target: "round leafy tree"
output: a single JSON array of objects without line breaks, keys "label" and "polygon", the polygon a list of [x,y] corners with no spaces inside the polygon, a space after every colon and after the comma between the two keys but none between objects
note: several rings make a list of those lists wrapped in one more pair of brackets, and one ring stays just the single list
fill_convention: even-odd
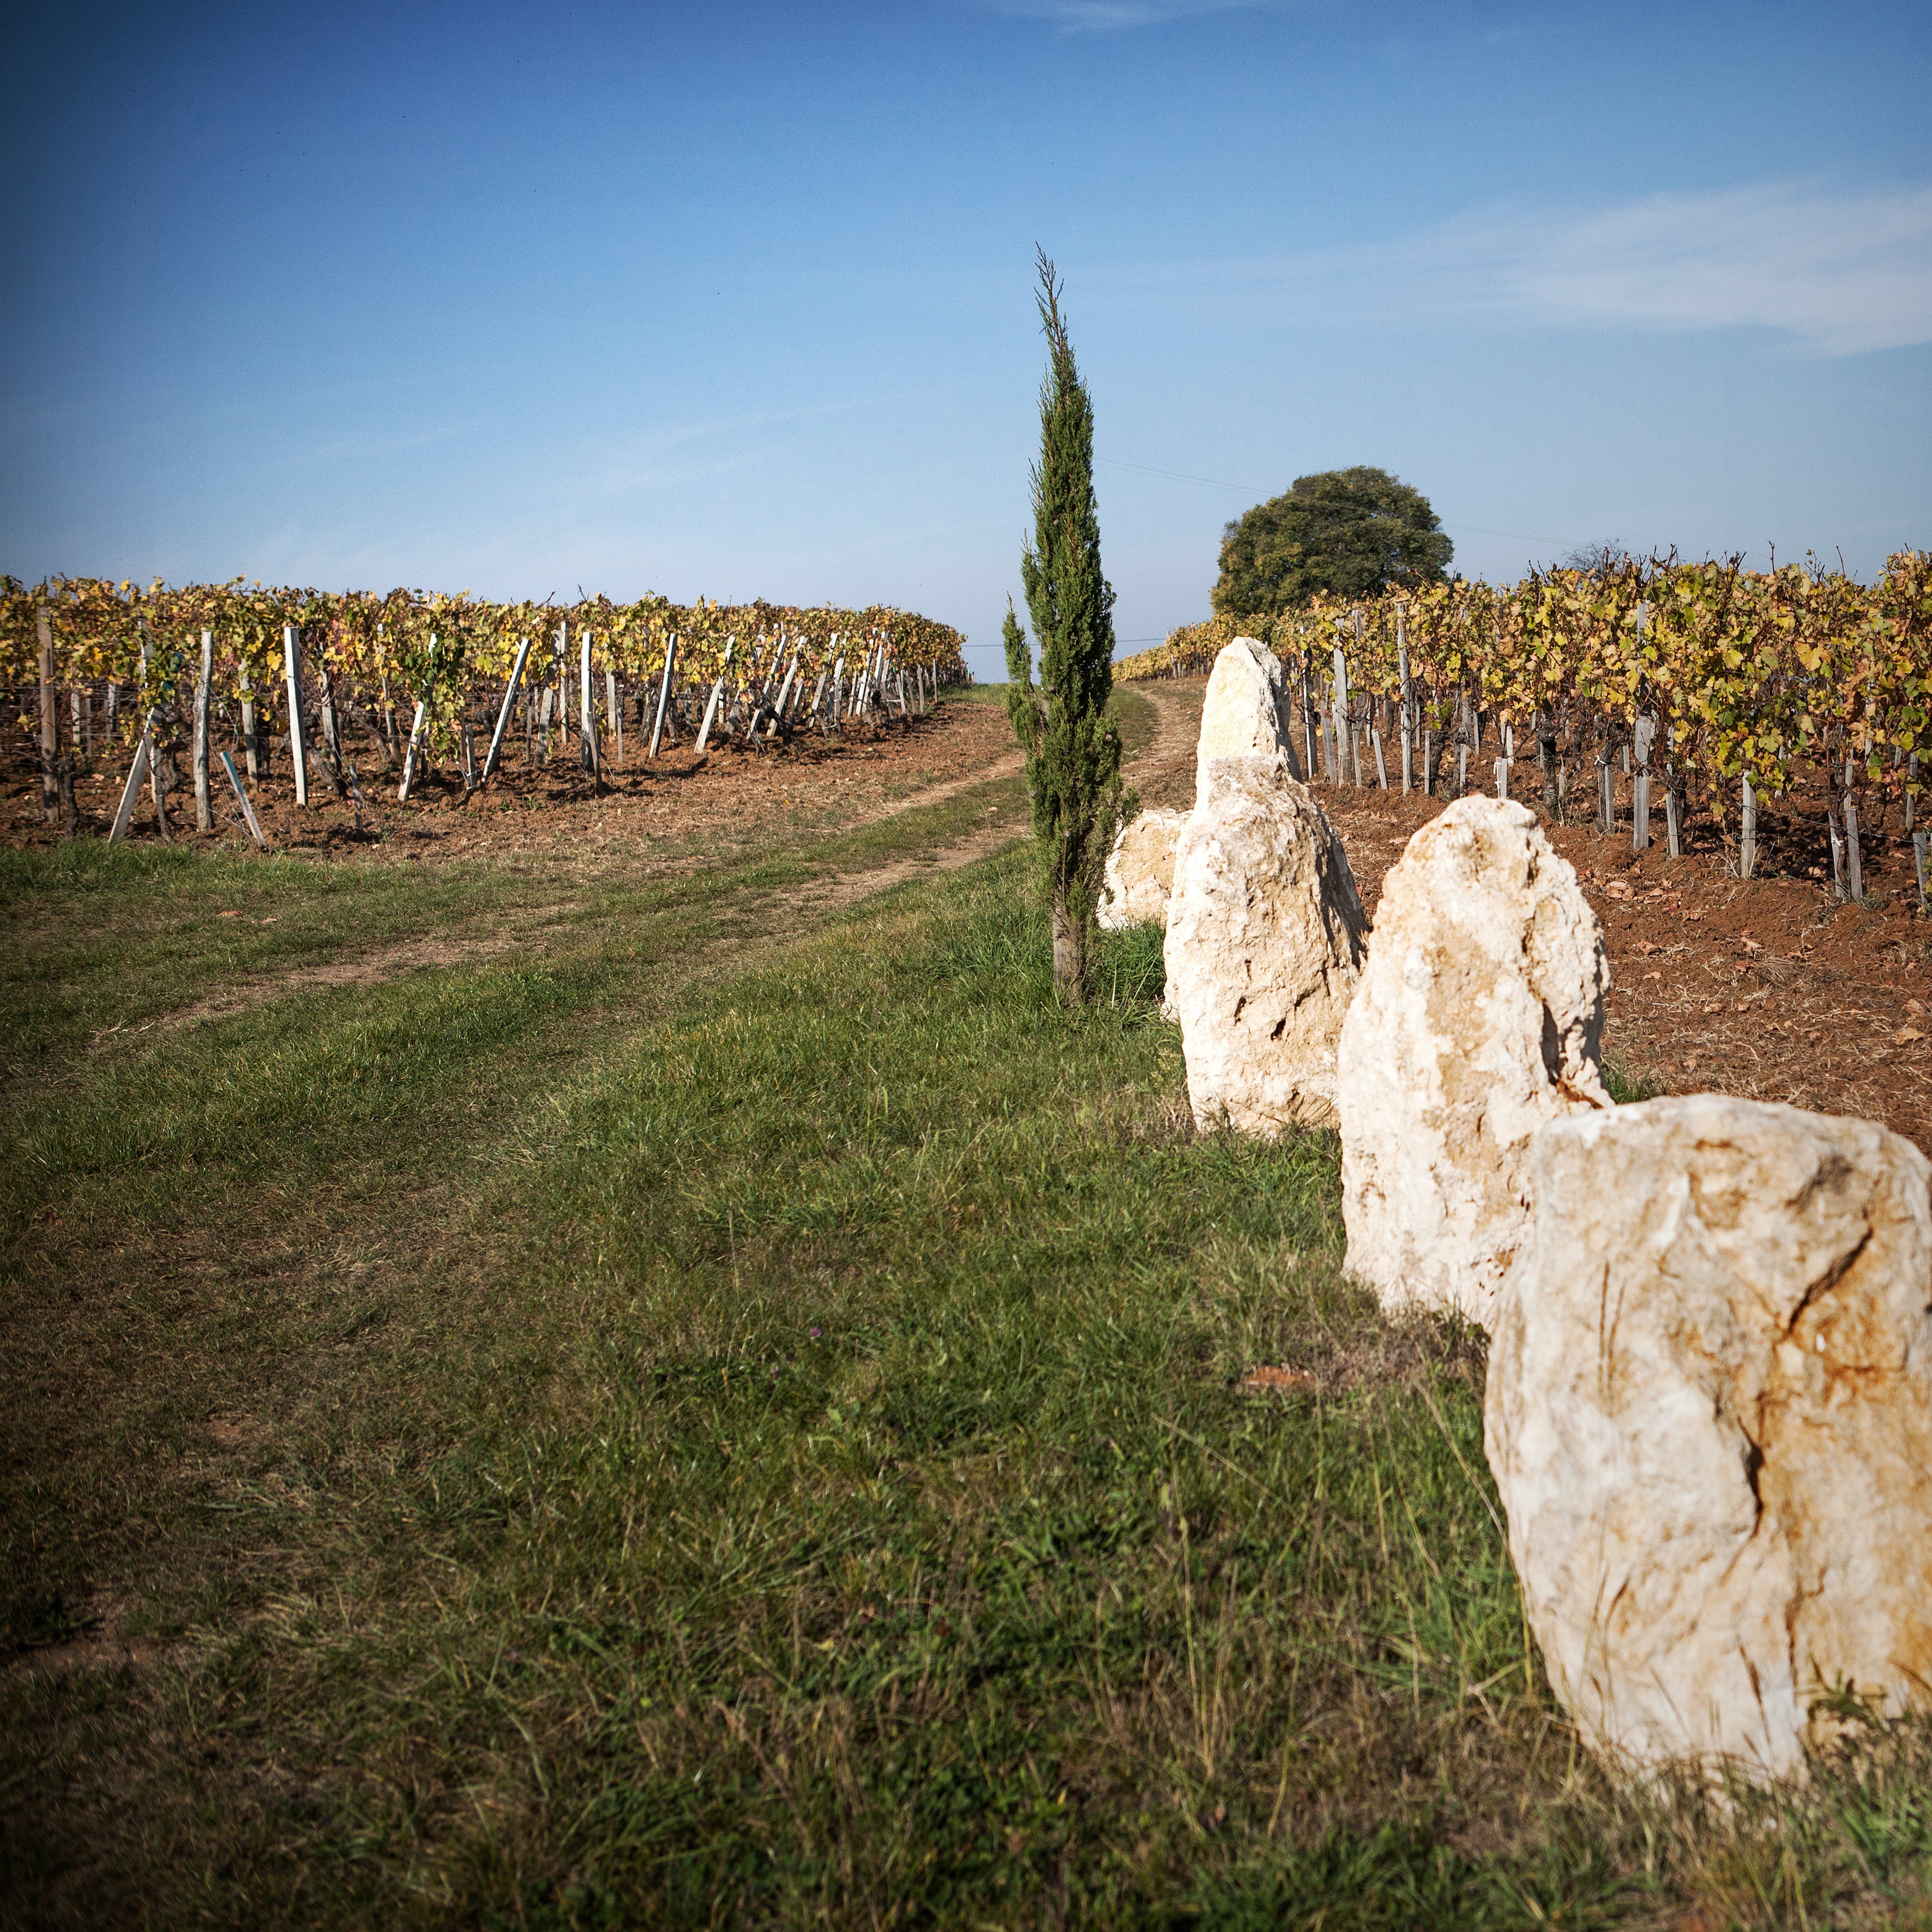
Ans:
[{"label": "round leafy tree", "polygon": [[1305,605],[1318,591],[1348,597],[1370,596],[1392,585],[1442,581],[1454,548],[1425,496],[1382,469],[1364,466],[1298,477],[1287,493],[1252,508],[1226,528],[1212,605],[1218,614],[1271,614]]}]

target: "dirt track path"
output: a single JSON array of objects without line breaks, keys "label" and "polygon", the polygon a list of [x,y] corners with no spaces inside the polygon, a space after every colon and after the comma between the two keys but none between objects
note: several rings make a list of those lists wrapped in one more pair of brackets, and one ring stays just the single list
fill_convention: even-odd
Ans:
[{"label": "dirt track path", "polygon": [[[830,910],[890,889],[916,876],[960,868],[1029,835],[1023,806],[989,807],[986,823],[967,837],[912,856],[818,880],[798,893],[796,903],[810,910]],[[1148,807],[1186,802],[1192,797],[1202,690],[1148,682],[1134,688],[1154,706],[1156,722],[1154,738],[1125,760],[1125,773]],[[911,808],[933,805],[974,786],[1017,776],[1024,771],[1024,759],[1016,747],[970,773],[933,785],[890,805],[877,817],[883,820]]]}]

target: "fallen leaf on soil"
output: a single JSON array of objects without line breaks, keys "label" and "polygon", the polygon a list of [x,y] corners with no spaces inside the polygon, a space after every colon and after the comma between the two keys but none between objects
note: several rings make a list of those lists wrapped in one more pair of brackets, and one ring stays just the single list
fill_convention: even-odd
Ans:
[{"label": "fallen leaf on soil", "polygon": [[1900,1046],[1926,1038],[1925,1034],[1916,1028],[1909,1025],[1900,1028],[1892,1036],[1893,1044]]}]

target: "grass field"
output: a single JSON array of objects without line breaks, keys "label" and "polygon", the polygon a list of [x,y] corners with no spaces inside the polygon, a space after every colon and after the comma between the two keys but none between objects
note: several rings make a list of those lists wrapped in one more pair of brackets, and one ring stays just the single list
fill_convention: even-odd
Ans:
[{"label": "grass field", "polygon": [[[1191,1130],[1177,1032],[1159,1020],[1159,935],[1111,938],[1096,1007],[1058,1011],[1025,848],[800,916],[811,882],[941,846],[1022,796],[1008,781],[861,830],[681,879],[558,882],[537,872],[198,861],[86,849],[5,866],[7,1076],[0,1598],[16,1661],[0,1676],[0,1916],[32,1924],[1100,1926],[1924,1925],[1932,1815],[1922,1733],[1881,1734],[1800,1798],[1618,1792],[1576,1750],[1526,1635],[1480,1450],[1481,1336],[1451,1324],[1390,1324],[1342,1277],[1336,1144],[1322,1133],[1266,1146]],[[401,946],[508,932],[500,950],[387,970]],[[210,1011],[212,981],[256,992]]]}]

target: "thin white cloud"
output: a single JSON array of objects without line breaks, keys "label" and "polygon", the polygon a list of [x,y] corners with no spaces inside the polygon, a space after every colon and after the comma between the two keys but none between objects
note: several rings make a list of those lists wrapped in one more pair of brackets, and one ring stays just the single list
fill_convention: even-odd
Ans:
[{"label": "thin white cloud", "polygon": [[1162,302],[1224,303],[1232,288],[1249,290],[1260,309],[1310,320],[1367,320],[1388,325],[1478,321],[1691,333],[1732,328],[1760,328],[1783,337],[1802,354],[1828,358],[1932,342],[1932,186],[1834,194],[1794,183],[1722,190],[1660,194],[1610,207],[1567,212],[1505,207],[1480,210],[1392,244],[1231,262],[1168,264],[1150,273],[1091,277],[1125,293],[1137,284]]},{"label": "thin white cloud", "polygon": [[1562,221],[1472,223],[1436,238],[1439,272],[1479,304],[1515,311],[1529,319],[1688,332],[1744,326],[1781,332],[1813,356],[1834,356],[1932,341],[1932,187],[1834,195],[1786,184],[1696,194],[1666,194]]},{"label": "thin white cloud", "polygon": [[1282,0],[982,0],[988,10],[1010,16],[1045,21],[1066,34],[1096,33],[1160,25],[1216,14],[1271,8],[1283,4]]}]

